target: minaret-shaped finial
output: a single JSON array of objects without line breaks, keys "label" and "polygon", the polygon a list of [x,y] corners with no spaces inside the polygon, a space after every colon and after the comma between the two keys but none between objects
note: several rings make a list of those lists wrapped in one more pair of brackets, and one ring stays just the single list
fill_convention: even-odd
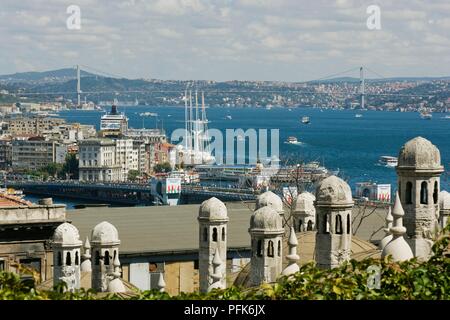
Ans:
[{"label": "minaret-shaped finial", "polygon": [[116,254],[113,263],[114,271],[109,275],[111,275],[113,279],[108,283],[108,292],[118,293],[125,292],[126,290],[124,285],[121,279],[120,278],[121,274],[120,263],[118,256],[118,254]]},{"label": "minaret-shaped finial", "polygon": [[384,228],[384,231],[386,235],[380,242],[379,249],[382,251],[387,244],[392,240],[393,236],[390,231],[390,229],[393,225],[393,218],[391,210],[391,206],[388,207],[388,212],[386,218],[386,228]]},{"label": "minaret-shaped finial", "polygon": [[163,273],[161,271],[157,285],[158,288],[160,292],[165,292],[166,282],[165,282]]},{"label": "minaret-shaped finial", "polygon": [[288,243],[289,247],[289,255],[285,256],[288,261],[288,266],[282,271],[282,275],[287,276],[295,273],[299,271],[299,267],[297,263],[298,260],[300,259],[297,253],[297,249],[298,241],[295,232],[295,230],[292,226],[290,230],[290,235]]},{"label": "minaret-shaped finial", "polygon": [[214,272],[215,273],[211,274],[211,278],[213,279],[213,283],[208,287],[208,291],[206,292],[209,292],[214,289],[224,289],[224,287],[222,284],[222,273],[220,270],[220,266],[222,265],[222,261],[220,258],[220,254],[218,249],[216,247],[216,249],[213,261],[212,261]]},{"label": "minaret-shaped finial", "polygon": [[413,254],[411,248],[403,237],[406,232],[406,229],[403,225],[403,221],[404,211],[401,204],[399,195],[397,191],[394,207],[392,213],[394,217],[394,222],[393,226],[389,229],[393,237],[391,241],[386,245],[382,252],[382,258],[391,255],[394,261],[403,261],[408,260],[413,258]]},{"label": "minaret-shaped finial", "polygon": [[117,254],[116,253],[113,264],[114,266],[114,272],[112,273],[115,278],[119,278],[121,276],[120,263],[119,259]]},{"label": "minaret-shaped finial", "polygon": [[403,208],[401,204],[399,195],[397,190],[396,197],[396,198],[392,214],[393,214],[394,218],[394,221],[393,226],[388,230],[395,236],[402,236],[406,233],[406,229],[403,225],[403,217],[405,214]]},{"label": "minaret-shaped finial", "polygon": [[81,271],[84,272],[90,272],[92,271],[91,258],[90,250],[91,246],[90,245],[89,239],[87,236],[85,241],[84,248],[84,252],[82,256]]}]

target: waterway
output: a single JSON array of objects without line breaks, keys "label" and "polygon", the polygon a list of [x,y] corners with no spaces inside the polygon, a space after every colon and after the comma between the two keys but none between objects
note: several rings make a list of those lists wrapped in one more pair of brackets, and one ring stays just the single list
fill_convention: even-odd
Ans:
[{"label": "waterway", "polygon": [[[339,174],[347,179],[353,190],[356,182],[369,181],[392,184],[392,190],[396,188],[396,178],[395,169],[382,166],[378,164],[379,157],[383,155],[397,156],[402,145],[410,139],[419,136],[427,138],[440,149],[442,161],[446,171],[441,180],[442,189],[450,190],[450,120],[444,118],[445,114],[434,113],[432,120],[422,120],[418,113],[404,112],[337,110],[306,108],[279,108],[275,107],[270,110],[262,108],[207,108],[208,126],[225,132],[226,129],[279,129],[279,140],[280,159],[283,161],[287,159],[292,163],[299,162],[319,161],[331,170],[339,170]],[[184,107],[167,107],[147,106],[119,107],[119,111],[125,113],[129,119],[129,126],[136,128],[148,128],[163,127],[169,137],[175,129],[184,128]],[[93,111],[70,110],[59,112],[60,116],[68,121],[94,125],[99,129],[100,118],[105,112]],[[296,145],[283,143],[290,136],[294,136],[304,144]],[[159,117],[143,117],[139,115],[143,112],[157,113]],[[309,116],[311,121],[308,125],[301,123],[302,116]],[[359,112],[363,117],[354,117]],[[68,205],[73,205],[69,200]]]}]

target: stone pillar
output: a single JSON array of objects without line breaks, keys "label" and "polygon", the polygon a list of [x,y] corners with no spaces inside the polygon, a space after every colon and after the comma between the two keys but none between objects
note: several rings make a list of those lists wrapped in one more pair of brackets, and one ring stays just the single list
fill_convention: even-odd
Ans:
[{"label": "stone pillar", "polygon": [[227,226],[228,218],[226,206],[219,200],[213,197],[203,202],[200,207],[198,219],[199,223],[199,267],[200,289],[201,292],[206,292],[213,281],[212,274],[215,274],[213,263],[214,256],[217,251],[223,264],[217,268],[223,276],[221,282],[221,286],[226,287],[226,272],[227,250]]},{"label": "stone pillar", "polygon": [[322,181],[317,188],[316,193],[316,200],[315,204],[318,220],[317,222],[318,228],[316,235],[315,259],[318,267],[328,269],[337,267],[346,261],[350,260],[351,256],[352,233],[351,226],[353,201],[350,187],[345,181],[335,176],[330,176]]}]

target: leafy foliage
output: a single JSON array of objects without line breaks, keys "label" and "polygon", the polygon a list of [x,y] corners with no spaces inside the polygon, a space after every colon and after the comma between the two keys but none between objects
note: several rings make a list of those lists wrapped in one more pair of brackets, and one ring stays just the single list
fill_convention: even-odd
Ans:
[{"label": "leafy foliage", "polygon": [[137,180],[137,178],[139,175],[139,171],[137,170],[129,170],[128,173],[128,179],[129,181],[133,181]]},{"label": "leafy foliage", "polygon": [[169,162],[163,162],[165,163],[157,164],[155,165],[153,169],[155,173],[163,173],[163,172],[167,173],[172,171],[172,168]]}]

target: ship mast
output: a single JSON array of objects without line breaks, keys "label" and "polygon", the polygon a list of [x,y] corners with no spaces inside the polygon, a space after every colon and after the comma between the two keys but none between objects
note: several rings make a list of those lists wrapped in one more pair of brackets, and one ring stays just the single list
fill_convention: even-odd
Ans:
[{"label": "ship mast", "polygon": [[199,123],[198,110],[199,112],[198,105],[198,93],[196,89],[195,94],[195,103],[196,107],[195,120],[195,124],[194,145],[194,149],[197,153],[199,150]]},{"label": "ship mast", "polygon": [[206,117],[205,103],[204,100],[204,93],[202,90],[202,116],[203,132],[204,142],[202,142],[202,146],[204,146],[204,150],[208,152],[209,153],[210,151],[209,146],[208,127],[207,123],[208,121]]},{"label": "ship mast", "polygon": [[365,100],[364,83],[364,75],[363,68],[361,65],[360,70],[360,83],[361,101],[361,109],[364,109]]},{"label": "ship mast", "polygon": [[192,106],[192,92],[190,89],[189,97],[190,101],[189,116],[189,150],[192,150],[192,116],[193,111]]},{"label": "ship mast", "polygon": [[185,102],[185,135],[184,139],[185,143],[185,148],[187,151],[188,145],[188,131],[187,133],[188,128],[188,124],[187,109],[187,90],[185,90],[184,98]]}]

